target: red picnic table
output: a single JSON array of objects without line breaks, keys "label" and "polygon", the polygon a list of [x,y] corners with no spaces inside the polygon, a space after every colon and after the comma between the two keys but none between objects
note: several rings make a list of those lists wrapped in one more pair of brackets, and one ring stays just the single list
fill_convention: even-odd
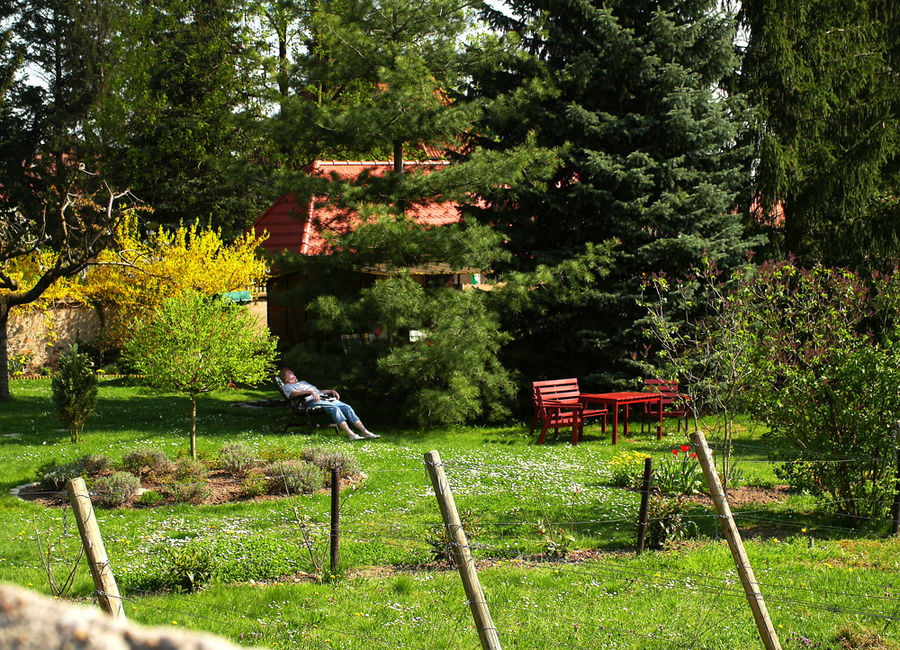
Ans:
[{"label": "red picnic table", "polygon": [[629,424],[628,410],[630,405],[635,404],[658,403],[660,406],[657,433],[657,439],[662,439],[662,394],[658,392],[637,392],[626,391],[622,392],[600,393],[592,394],[583,392],[580,396],[583,403],[588,404],[595,403],[602,404],[612,412],[612,442],[616,446],[618,434],[618,419],[619,407],[624,407],[625,414],[624,425],[624,435],[629,436],[628,428]]}]

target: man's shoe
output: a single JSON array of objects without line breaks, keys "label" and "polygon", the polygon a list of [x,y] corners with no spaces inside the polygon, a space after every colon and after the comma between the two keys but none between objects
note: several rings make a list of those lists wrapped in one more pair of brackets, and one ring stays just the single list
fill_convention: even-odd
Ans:
[{"label": "man's shoe", "polygon": [[381,436],[368,431],[367,431],[362,434],[361,434],[363,438],[369,439],[373,439],[380,438]]},{"label": "man's shoe", "polygon": [[361,436],[351,432],[347,437],[349,441],[356,441],[361,440],[364,438]]}]

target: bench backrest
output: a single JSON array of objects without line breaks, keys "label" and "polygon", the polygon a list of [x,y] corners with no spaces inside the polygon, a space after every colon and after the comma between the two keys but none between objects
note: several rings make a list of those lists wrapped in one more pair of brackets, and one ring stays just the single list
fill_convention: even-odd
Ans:
[{"label": "bench backrest", "polygon": [[571,401],[577,401],[580,394],[577,378],[568,378],[570,379],[549,380],[537,381],[533,382],[533,394],[536,405],[548,400]]}]

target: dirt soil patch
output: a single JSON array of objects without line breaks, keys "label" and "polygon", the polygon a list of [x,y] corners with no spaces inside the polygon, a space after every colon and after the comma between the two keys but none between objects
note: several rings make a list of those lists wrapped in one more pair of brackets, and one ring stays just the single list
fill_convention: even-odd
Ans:
[{"label": "dirt soil patch", "polygon": [[[728,504],[732,508],[743,507],[750,505],[765,505],[783,502],[789,493],[789,486],[783,485],[772,488],[754,487],[750,486],[729,489],[727,493]],[[684,497],[687,502],[713,507],[713,502],[707,493]]]}]

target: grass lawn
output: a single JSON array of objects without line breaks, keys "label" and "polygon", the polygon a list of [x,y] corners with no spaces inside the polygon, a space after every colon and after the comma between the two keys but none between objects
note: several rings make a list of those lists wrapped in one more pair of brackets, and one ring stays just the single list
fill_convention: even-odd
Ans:
[{"label": "grass lawn", "polygon": [[[318,446],[354,452],[367,478],[343,493],[341,508],[341,564],[336,577],[320,582],[308,578],[314,567],[303,544],[304,529],[324,558],[330,495],[321,494],[218,505],[98,510],[97,517],[130,621],[210,631],[249,646],[330,648],[473,648],[479,645],[458,574],[433,558],[434,528],[441,520],[422,457],[427,451],[439,450],[458,506],[476,533],[471,540],[490,611],[504,648],[761,648],[730,552],[709,506],[689,504],[683,518],[691,536],[660,551],[634,552],[639,494],[610,486],[610,461],[624,450],[648,453],[659,463],[686,439],[667,421],[668,435],[660,443],[633,423],[632,436],[614,448],[598,426],[587,428],[585,443],[573,448],[564,436],[541,447],[532,444],[525,419],[494,428],[457,427],[425,431],[371,426],[384,437],[375,441],[350,443],[326,428],[311,436],[281,432],[288,410],[235,408],[231,403],[275,396],[269,390],[219,392],[199,402],[198,450],[211,459],[223,444],[241,440],[260,452]],[[900,543],[886,536],[890,522],[856,522],[856,529],[830,516],[811,496],[791,496],[779,501],[735,507],[747,550],[783,648],[899,648]],[[54,543],[57,555],[73,555],[79,541],[70,512],[22,501],[8,494],[13,487],[33,481],[41,464],[70,461],[92,452],[118,459],[128,450],[150,445],[173,456],[187,449],[188,400],[150,392],[125,380],[103,380],[96,414],[88,421],[81,444],[70,443],[53,408],[48,380],[12,381],[13,402],[0,405],[0,579],[49,594],[38,548],[37,527],[43,544]],[[776,482],[772,462],[756,431],[743,430],[737,444],[744,484],[772,487]],[[212,581],[193,593],[157,590],[161,579],[207,573]],[[86,566],[81,565],[71,596],[90,602],[93,588]]]}]

